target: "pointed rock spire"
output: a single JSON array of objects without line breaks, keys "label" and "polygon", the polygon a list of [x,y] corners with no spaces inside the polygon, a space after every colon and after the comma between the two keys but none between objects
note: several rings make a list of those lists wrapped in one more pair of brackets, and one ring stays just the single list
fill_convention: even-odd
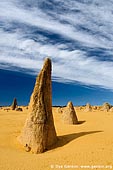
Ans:
[{"label": "pointed rock spire", "polygon": [[78,119],[73,105],[72,102],[68,102],[66,109],[63,113],[62,116],[63,122],[66,124],[78,124]]},{"label": "pointed rock spire", "polygon": [[13,102],[11,106],[12,110],[15,110],[17,106],[17,99],[15,98],[14,97]]},{"label": "pointed rock spire", "polygon": [[22,132],[19,138],[19,140],[24,147],[25,147],[27,151],[31,151],[30,150],[34,153],[41,153],[43,152],[55,143],[57,139],[54,124],[52,112],[52,103],[51,84],[51,60],[48,58],[46,58],[42,69],[39,74],[36,80],[35,86],[30,100],[30,104],[31,110]]}]

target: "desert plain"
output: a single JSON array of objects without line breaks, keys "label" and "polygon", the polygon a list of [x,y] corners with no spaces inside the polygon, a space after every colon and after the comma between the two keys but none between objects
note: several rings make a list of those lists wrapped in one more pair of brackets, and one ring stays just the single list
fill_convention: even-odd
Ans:
[{"label": "desert plain", "polygon": [[90,111],[85,112],[83,106],[82,108],[78,107],[74,107],[80,124],[74,125],[64,124],[61,117],[62,113],[60,113],[58,107],[52,107],[53,114],[55,127],[57,134],[58,140],[54,147],[41,154],[34,154],[30,152],[26,152],[20,144],[17,139],[20,134],[26,119],[29,112],[28,107],[22,106],[21,107],[23,111],[19,111],[8,109],[10,107],[1,107],[0,110],[0,170],[36,170],[69,169],[67,170],[76,169],[112,169],[113,167],[113,112],[108,111],[102,111],[98,109]]}]

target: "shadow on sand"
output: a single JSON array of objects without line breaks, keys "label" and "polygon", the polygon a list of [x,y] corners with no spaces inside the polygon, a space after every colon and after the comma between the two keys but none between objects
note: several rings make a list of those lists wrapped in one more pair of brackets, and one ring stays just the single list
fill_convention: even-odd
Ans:
[{"label": "shadow on sand", "polygon": [[85,121],[78,121],[78,124],[75,125],[79,125],[85,123],[87,121],[83,120]]},{"label": "shadow on sand", "polygon": [[61,136],[58,136],[58,140],[56,144],[49,149],[49,150],[64,146],[65,145],[74,140],[78,138],[83,136],[92,134],[97,133],[104,132],[102,131],[91,131],[87,132],[83,132],[70,134]]}]

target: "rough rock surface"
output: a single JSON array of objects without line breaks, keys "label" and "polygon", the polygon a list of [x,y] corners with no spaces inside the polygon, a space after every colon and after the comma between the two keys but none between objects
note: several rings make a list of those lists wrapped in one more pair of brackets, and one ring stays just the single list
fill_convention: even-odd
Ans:
[{"label": "rough rock surface", "polygon": [[35,86],[31,97],[30,104],[32,110],[31,110],[29,115],[26,121],[25,125],[21,134],[19,138],[19,140],[24,147],[25,147],[26,151],[30,151],[30,150],[34,153],[41,153],[48,149],[55,143],[56,143],[57,139],[56,133],[54,125],[53,117],[52,112],[52,104],[51,85],[51,60],[48,58],[45,59],[44,65],[36,80]]},{"label": "rough rock surface", "polygon": [[87,103],[84,111],[86,112],[91,111],[92,111],[92,108],[90,104],[88,103]]},{"label": "rough rock surface", "polygon": [[97,106],[93,106],[92,108],[93,110],[97,110]]},{"label": "rough rock surface", "polygon": [[14,110],[16,111],[23,111],[22,108],[19,107]]},{"label": "rough rock surface", "polygon": [[104,103],[101,110],[103,111],[107,111],[108,112],[110,110],[111,106],[110,104],[106,102],[107,103]]},{"label": "rough rock surface", "polygon": [[12,110],[15,110],[17,106],[17,99],[15,97],[11,106]]},{"label": "rough rock surface", "polygon": [[68,102],[67,106],[63,113],[62,114],[62,119],[65,124],[78,124],[78,119],[74,108],[72,102]]},{"label": "rough rock surface", "polygon": [[58,107],[57,110],[58,113],[62,114],[63,113],[63,109],[60,107]]},{"label": "rough rock surface", "polygon": [[109,111],[112,112],[113,112],[113,107],[111,107]]}]

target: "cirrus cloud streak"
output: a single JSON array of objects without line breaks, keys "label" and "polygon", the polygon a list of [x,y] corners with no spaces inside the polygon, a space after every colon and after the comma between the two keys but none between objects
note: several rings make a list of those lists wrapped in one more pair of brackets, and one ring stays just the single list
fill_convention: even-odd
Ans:
[{"label": "cirrus cloud streak", "polygon": [[[53,80],[63,82],[69,82],[73,83],[78,82],[86,85],[97,86],[104,88],[113,90],[113,74],[112,76],[113,68],[113,56],[112,58],[113,52],[112,48],[113,36],[113,21],[110,20],[113,16],[112,9],[113,5],[112,0],[106,3],[106,7],[102,0],[99,2],[95,0],[82,3],[73,0],[60,2],[60,1],[56,0],[54,2],[50,1],[40,1],[36,4],[30,6],[28,2],[32,2],[30,0],[20,4],[17,0],[13,0],[5,1],[0,2],[0,53],[1,51],[0,59],[0,64],[3,69],[13,69],[14,67],[25,72],[29,71],[30,69],[32,74],[36,74],[36,73],[41,67],[43,59],[47,56],[51,57],[53,62]],[[103,53],[100,55],[99,50]],[[46,7],[49,5],[50,9]],[[43,6],[45,2],[46,6]],[[60,10],[59,8],[59,4],[60,3]]]}]

